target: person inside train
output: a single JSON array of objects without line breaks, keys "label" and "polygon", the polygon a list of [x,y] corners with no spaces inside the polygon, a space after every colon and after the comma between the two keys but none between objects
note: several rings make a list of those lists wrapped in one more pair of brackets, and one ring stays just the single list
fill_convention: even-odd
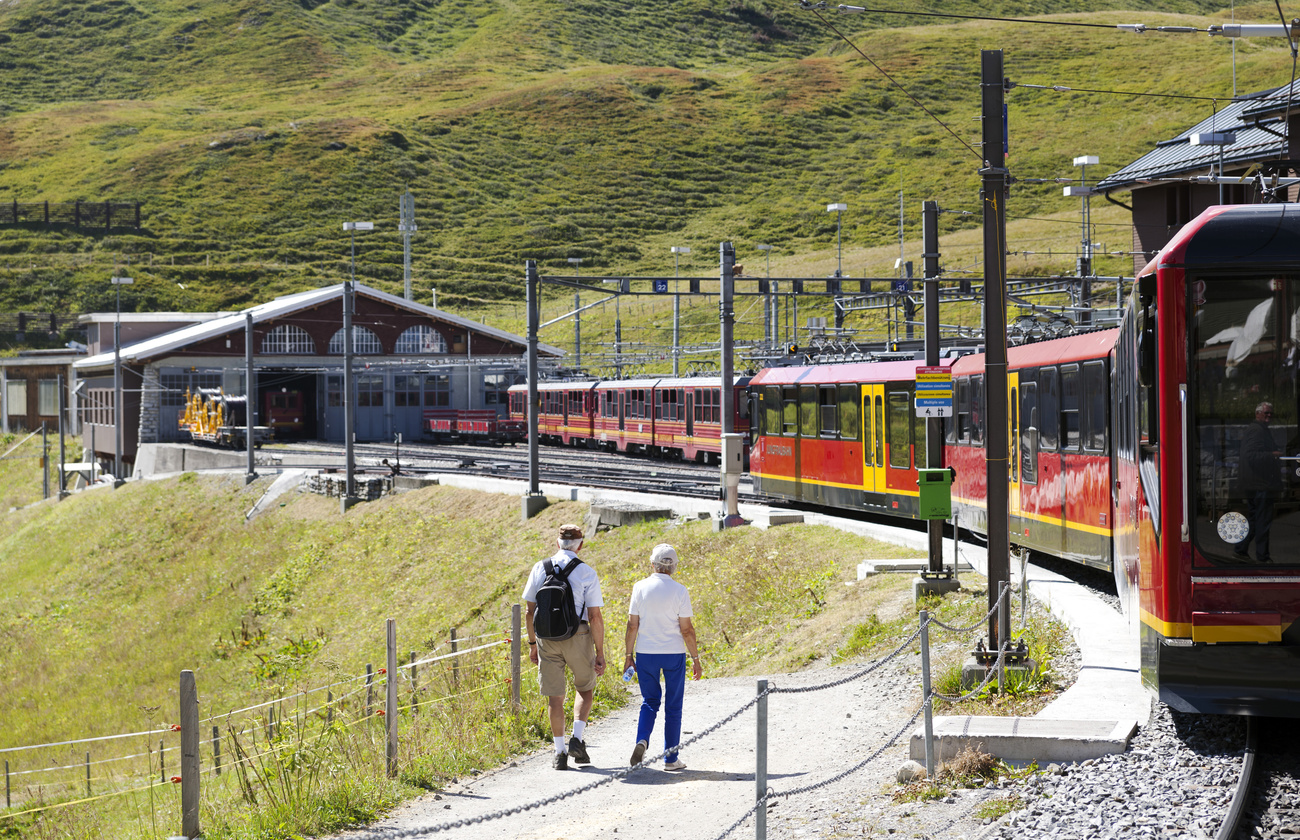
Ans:
[{"label": "person inside train", "polygon": [[1253,540],[1255,547],[1255,560],[1260,563],[1271,563],[1269,539],[1276,504],[1282,492],[1281,452],[1269,427],[1273,416],[1273,404],[1262,401],[1256,408],[1254,421],[1247,427],[1240,446],[1239,469],[1241,480],[1240,486],[1248,507],[1249,532],[1244,540],[1236,545],[1233,551],[1238,560],[1245,561],[1249,559],[1248,548]]}]

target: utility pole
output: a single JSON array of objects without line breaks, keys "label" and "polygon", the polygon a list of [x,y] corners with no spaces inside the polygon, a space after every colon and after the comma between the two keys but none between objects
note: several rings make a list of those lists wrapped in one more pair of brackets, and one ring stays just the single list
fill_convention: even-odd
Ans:
[{"label": "utility pole", "polygon": [[249,484],[257,478],[254,455],[256,419],[255,415],[256,397],[256,384],[253,363],[253,345],[254,333],[252,312],[245,312],[245,354],[246,376],[246,468],[245,483]]},{"label": "utility pole", "polygon": [[[925,364],[929,367],[939,366],[939,279],[940,273],[939,260],[938,203],[932,200],[923,202],[922,224],[923,230],[923,257],[925,326],[924,330]],[[926,421],[926,464],[928,468],[939,468],[942,461],[942,418],[929,416]],[[929,554],[929,573],[937,576],[943,572],[942,554],[943,520],[928,520],[927,527]]]},{"label": "utility pole", "polygon": [[546,498],[540,493],[538,421],[539,406],[538,375],[538,342],[539,316],[538,307],[540,279],[535,260],[525,260],[527,325],[527,413],[528,431],[528,489],[522,500],[520,520],[525,522],[538,512],[546,507]]},{"label": "utility pole", "polygon": [[398,230],[402,233],[404,253],[403,260],[404,284],[404,296],[406,300],[413,300],[411,273],[411,235],[418,230],[415,220],[414,195],[408,190],[400,197]]},{"label": "utility pole", "polygon": [[[998,604],[1004,583],[1009,582],[1008,421],[1007,399],[1005,200],[1007,196],[1008,173],[1005,165],[1004,94],[1003,53],[999,50],[984,50],[981,55],[982,144],[981,195],[983,225],[984,299],[983,313],[985,345],[986,449],[988,601],[990,610]],[[1010,638],[1008,611],[1001,611],[1001,622],[995,609],[989,620],[989,651],[995,654]]]},{"label": "utility pole", "polygon": [[343,230],[350,232],[351,246],[350,276],[343,286],[344,369],[345,449],[345,495],[340,499],[341,512],[345,512],[352,505],[356,503],[355,473],[355,412],[356,400],[355,379],[353,375],[353,359],[354,355],[353,330],[355,269],[355,234],[357,230],[373,230],[373,222],[344,222]]}]

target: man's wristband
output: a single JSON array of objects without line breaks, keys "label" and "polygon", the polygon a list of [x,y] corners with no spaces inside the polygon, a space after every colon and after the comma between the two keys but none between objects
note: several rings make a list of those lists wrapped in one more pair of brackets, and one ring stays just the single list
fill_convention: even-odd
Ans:
[{"label": "man's wristband", "polygon": [[538,643],[534,641],[530,641],[529,644],[530,646],[534,646]]}]

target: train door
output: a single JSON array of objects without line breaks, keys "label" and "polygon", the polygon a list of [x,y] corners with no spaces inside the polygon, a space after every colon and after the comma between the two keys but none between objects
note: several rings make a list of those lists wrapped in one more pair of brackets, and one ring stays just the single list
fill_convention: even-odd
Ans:
[{"label": "train door", "polygon": [[867,383],[862,386],[862,420],[864,440],[863,451],[864,462],[863,487],[865,493],[883,493],[886,489],[884,406],[884,385],[879,383]]},{"label": "train door", "polygon": [[691,388],[685,389],[685,422],[686,436],[690,437],[694,435],[694,419],[693,412],[696,390]]},{"label": "train door", "polygon": [[1012,520],[1012,529],[1014,533],[1021,512],[1020,501],[1020,474],[1018,454],[1018,447],[1020,425],[1019,410],[1019,373],[1015,371],[1008,371],[1008,409],[1009,475],[1009,515]]}]

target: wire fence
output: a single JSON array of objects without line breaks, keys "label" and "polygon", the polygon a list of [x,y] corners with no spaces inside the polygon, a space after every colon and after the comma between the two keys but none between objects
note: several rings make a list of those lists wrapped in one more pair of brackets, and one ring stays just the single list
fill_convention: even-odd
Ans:
[{"label": "wire fence", "polygon": [[[388,667],[349,676],[200,720],[192,712],[188,728],[176,724],[135,732],[3,749],[9,755],[134,738],[145,739],[145,751],[93,760],[87,751],[85,759],[14,771],[5,760],[6,813],[0,814],[0,831],[8,820],[24,815],[148,791],[169,784],[181,785],[181,800],[199,795],[201,777],[227,794],[255,802],[254,789],[266,792],[271,778],[293,756],[305,756],[330,739],[345,747],[348,734],[373,721],[383,721],[389,737],[389,774],[395,776],[396,726],[388,724],[395,714],[413,721],[422,709],[495,690],[506,690],[515,710],[519,709],[520,610],[513,607],[511,631],[454,639],[397,666],[393,622],[389,622]],[[756,787],[754,801],[714,840],[724,840],[752,819],[759,840],[766,837],[766,809],[777,799],[799,796],[831,786],[868,767],[924,718],[926,768],[931,779],[935,774],[931,717],[934,699],[958,703],[987,691],[995,678],[1001,687],[1010,641],[1004,639],[981,682],[965,694],[950,696],[931,689],[928,632],[933,628],[961,635],[981,628],[996,613],[1003,628],[1010,590],[1005,583],[994,604],[981,620],[967,627],[952,626],[921,610],[917,628],[890,652],[843,676],[811,685],[781,686],[760,679],[754,696],[736,709],[674,747],[576,788],[474,816],[413,828],[376,828],[357,835],[368,840],[393,840],[439,834],[532,811],[604,788],[714,735],[757,707]],[[830,691],[867,678],[904,655],[919,639],[922,669],[922,700],[906,721],[862,759],[815,782],[780,790],[767,785],[768,698]],[[10,796],[11,780],[48,773],[81,774],[64,782],[61,799],[49,802],[59,785],[44,782],[36,796],[25,786],[35,806],[14,811]],[[136,760],[144,772],[93,776],[90,768]],[[190,738],[196,747],[190,765],[175,760],[184,749],[167,748],[167,738]],[[199,726],[211,726],[207,767],[199,770]],[[483,659],[491,650],[510,644],[509,676],[502,677],[503,662]],[[181,719],[187,720],[183,673]],[[151,738],[162,734],[155,756]],[[94,793],[95,783],[115,789]],[[71,792],[75,786],[84,786],[84,797]],[[324,692],[325,703],[308,702]],[[168,753],[176,775],[168,775]],[[447,668],[423,667],[446,662]],[[466,642],[483,642],[462,649]],[[334,689],[346,689],[335,698]]]},{"label": "wire fence", "polygon": [[[367,665],[364,673],[352,674],[321,684],[196,720],[193,724],[196,745],[202,744],[202,776],[214,780],[235,775],[247,779],[257,765],[376,720],[385,720],[391,714],[414,716],[424,710],[497,690],[517,704],[517,689],[510,674],[518,671],[518,666],[493,655],[493,651],[518,639],[517,626],[506,630],[465,637],[452,632],[449,640],[421,653],[410,651],[408,662],[392,669],[398,676],[389,692],[389,669]],[[0,748],[3,761],[6,812],[0,814],[0,833],[17,817],[148,791],[161,785],[182,784],[186,775],[180,761],[184,739],[181,724],[168,723],[137,731]],[[136,747],[119,754],[111,754],[119,743]]]}]

